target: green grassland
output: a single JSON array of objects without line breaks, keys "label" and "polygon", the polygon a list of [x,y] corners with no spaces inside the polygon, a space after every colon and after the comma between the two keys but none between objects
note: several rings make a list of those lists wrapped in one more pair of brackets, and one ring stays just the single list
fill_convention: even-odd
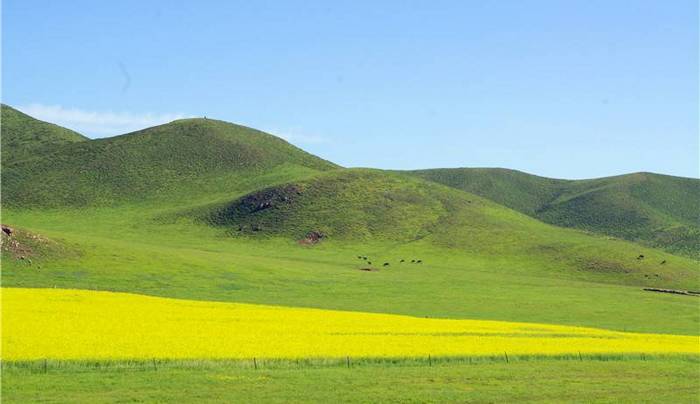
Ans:
[{"label": "green grassland", "polygon": [[[34,210],[9,208],[4,210],[4,222],[33,231],[78,252],[69,256],[35,258],[31,265],[22,260],[6,259],[3,264],[3,286],[83,288],[122,291],[183,298],[248,302],[446,317],[510,320],[582,325],[622,330],[696,334],[700,323],[697,298],[642,291],[645,286],[699,289],[695,261],[629,243],[547,225],[477,197],[470,196],[445,188],[442,196],[455,203],[470,197],[463,209],[444,216],[444,204],[408,205],[407,211],[415,216],[397,228],[370,225],[387,217],[382,204],[355,204],[368,198],[344,198],[308,205],[303,194],[290,206],[260,210],[262,231],[238,234],[239,223],[211,225],[205,212],[227,212],[231,202],[196,203],[194,208],[182,209],[182,201],[165,204],[131,204],[111,208]],[[361,170],[308,177],[293,184],[325,184],[328,176],[333,184],[352,187],[360,183],[348,180],[348,176],[376,185],[393,186],[408,194],[418,182]],[[296,241],[310,230],[328,231],[329,235],[316,245],[302,246]],[[369,265],[357,255],[368,256],[376,272],[359,271]],[[327,219],[348,225],[319,228]],[[394,237],[411,231],[420,237],[408,240]],[[275,182],[286,175],[266,177]],[[421,259],[423,264],[411,264],[410,259]],[[260,186],[263,180],[240,188]],[[238,201],[250,193],[242,189]],[[290,215],[306,218],[297,223]]]},{"label": "green grassland", "polygon": [[452,362],[391,364],[371,363],[329,366],[308,366],[267,368],[263,362],[257,370],[223,362],[192,365],[147,364],[141,367],[86,367],[66,365],[60,369],[48,367],[45,374],[41,365],[34,368],[4,367],[3,372],[2,397],[9,402],[83,402],[90,403],[124,401],[167,402],[180,401],[185,397],[192,401],[211,402],[463,402],[653,402],[696,403],[698,398],[697,378],[700,373],[696,363],[682,359],[602,361],[585,359],[581,361],[552,360],[468,363]]},{"label": "green grassland", "polygon": [[[16,122],[3,126],[2,223],[15,227],[20,249],[9,249],[3,237],[2,286],[78,288],[130,292],[169,297],[404,314],[429,317],[486,319],[588,326],[615,330],[700,335],[700,298],[644,291],[644,287],[700,290],[700,270],[693,236],[697,181],[647,174],[574,182],[545,179],[511,171],[482,171],[475,187],[462,174],[416,175],[378,170],[341,168],[263,132],[211,119],[188,119],[109,139],[85,140],[58,130],[36,138],[24,132],[21,142],[5,142],[7,127],[33,133],[45,124],[3,106]],[[699,368],[695,362],[660,359],[643,363],[620,361],[600,365],[551,362],[470,367],[450,363],[434,369],[367,365],[350,374],[344,369],[279,369],[261,374],[242,369],[164,369],[157,372],[104,372],[74,368],[44,374],[18,369],[4,369],[3,396],[10,401],[49,399],[42,391],[54,391],[56,401],[106,401],[127,397],[166,402],[186,391],[204,400],[243,400],[263,386],[268,401],[338,398],[337,385],[342,384],[348,401],[407,400],[424,401],[513,399],[520,397],[555,401],[577,385],[582,400],[636,401],[654,394],[672,401],[689,401]],[[301,243],[311,231],[323,235],[319,243]],[[643,241],[645,246],[618,238]]]},{"label": "green grassland", "polygon": [[543,221],[560,226],[572,227],[635,241],[694,258],[700,258],[700,182],[696,179],[676,177],[649,173],[639,173],[588,180],[562,180],[540,177],[513,170],[482,168],[459,168],[455,169],[437,169],[414,171],[409,174],[479,195]]}]

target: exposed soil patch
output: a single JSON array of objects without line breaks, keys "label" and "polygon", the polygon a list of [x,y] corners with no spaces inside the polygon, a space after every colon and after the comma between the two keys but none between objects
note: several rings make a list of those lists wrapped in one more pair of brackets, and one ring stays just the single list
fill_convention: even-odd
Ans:
[{"label": "exposed soil patch", "polygon": [[0,233],[0,249],[3,259],[13,259],[26,262],[27,264],[32,265],[32,260],[40,261],[49,256],[65,256],[78,254],[78,251],[68,249],[63,245],[41,235],[29,232],[24,230],[2,225]]},{"label": "exposed soil patch", "polygon": [[0,234],[1,249],[3,253],[8,253],[12,258],[22,260],[28,260],[35,255],[35,248],[39,247],[43,244],[49,245],[50,240],[39,235],[17,230],[6,225],[1,225],[2,232]]},{"label": "exposed soil patch", "polygon": [[312,245],[316,244],[322,240],[325,236],[323,233],[316,231],[311,231],[302,239],[298,241],[300,243],[298,244],[307,245]]}]

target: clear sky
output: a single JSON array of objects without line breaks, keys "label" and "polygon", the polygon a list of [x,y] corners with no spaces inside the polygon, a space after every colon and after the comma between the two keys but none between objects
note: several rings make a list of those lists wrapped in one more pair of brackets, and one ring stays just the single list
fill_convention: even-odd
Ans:
[{"label": "clear sky", "polygon": [[698,177],[698,0],[626,0],[290,1],[67,1],[3,0],[2,7],[2,101],[36,116],[76,129],[91,137],[111,136],[185,116],[207,116],[251,126],[285,137],[296,145],[342,165],[404,169],[440,167],[508,167],[551,177],[580,178],[644,171]]}]

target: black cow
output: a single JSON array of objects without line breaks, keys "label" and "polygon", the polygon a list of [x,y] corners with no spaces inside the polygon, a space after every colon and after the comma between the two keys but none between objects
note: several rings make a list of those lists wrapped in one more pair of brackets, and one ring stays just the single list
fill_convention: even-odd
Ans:
[{"label": "black cow", "polygon": [[382,265],[385,267],[391,265],[387,262],[386,262]]}]

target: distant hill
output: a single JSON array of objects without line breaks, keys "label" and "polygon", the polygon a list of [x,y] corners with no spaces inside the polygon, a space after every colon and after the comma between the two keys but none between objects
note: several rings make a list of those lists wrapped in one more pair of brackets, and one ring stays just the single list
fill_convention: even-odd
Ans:
[{"label": "distant hill", "polygon": [[[34,154],[31,158],[3,160],[3,202],[10,205],[55,207],[112,204],[127,200],[195,196],[282,167],[287,170],[318,171],[332,169],[338,166],[307,153],[275,136],[249,128],[212,119],[186,119],[116,137],[69,143],[49,155]],[[11,142],[2,152],[13,154],[20,147]],[[5,140],[6,125],[2,125],[2,135]]]},{"label": "distant hill", "polygon": [[700,180],[647,173],[641,173],[587,180],[562,180],[540,177],[517,171],[493,168],[458,168],[454,169],[433,169],[408,172],[415,176],[479,195],[549,223],[561,226],[577,228],[639,242],[671,252],[700,259]]},{"label": "distant hill", "polygon": [[1,145],[3,162],[16,162],[54,151],[64,145],[89,140],[77,132],[53,124],[38,120],[9,106],[2,104],[0,108],[1,113],[0,120],[2,127]]}]

